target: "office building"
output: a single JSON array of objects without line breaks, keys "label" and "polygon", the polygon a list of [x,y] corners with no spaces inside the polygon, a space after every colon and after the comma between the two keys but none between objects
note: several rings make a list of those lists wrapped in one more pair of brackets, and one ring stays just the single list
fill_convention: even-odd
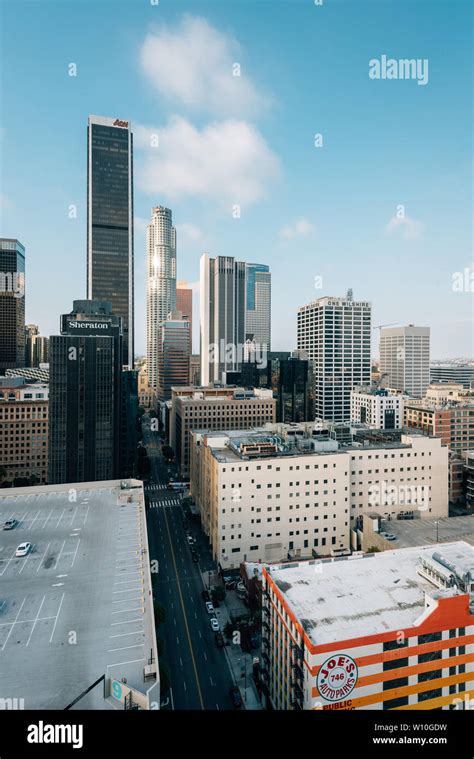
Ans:
[{"label": "office building", "polygon": [[152,209],[151,221],[147,228],[147,367],[149,383],[156,392],[158,385],[158,369],[160,336],[162,323],[167,320],[169,313],[176,310],[176,231],[172,224],[172,214],[171,210],[162,206],[157,206]]},{"label": "office building", "polygon": [[190,367],[189,384],[193,386],[200,387],[200,377],[201,373],[200,368],[200,354],[191,354],[190,359]]},{"label": "office building", "polygon": [[48,468],[48,399],[49,389],[47,384],[29,383],[22,377],[1,377],[0,382],[0,469],[5,470],[1,480],[16,484],[43,484],[47,482]]},{"label": "office building", "polygon": [[121,401],[120,424],[120,476],[126,478],[136,476],[138,436],[138,430],[137,423],[139,403],[138,378],[138,370],[123,369],[121,377]]},{"label": "office building", "polygon": [[243,561],[272,562],[305,557],[339,555],[355,543],[364,512],[376,512],[388,520],[409,514],[418,519],[448,516],[448,449],[437,439],[415,434],[369,435],[349,443],[305,433],[303,425],[266,425],[265,429],[234,431],[192,431],[190,449],[190,475],[191,491],[200,512],[203,529],[209,537],[214,558],[224,570],[235,568]]},{"label": "office building", "polygon": [[201,257],[200,268],[200,330],[201,386],[207,386],[213,382],[230,381],[226,378],[227,374],[240,371],[243,362],[250,359],[262,365],[266,362],[270,348],[271,330],[271,275],[267,266],[258,264],[248,264],[236,260],[232,257],[220,256],[211,259],[207,253]]},{"label": "office building", "polygon": [[189,321],[183,317],[180,311],[172,311],[161,325],[158,335],[158,377],[157,398],[161,402],[171,399],[171,388],[175,385],[186,385],[189,380],[189,366],[191,351],[191,338]]},{"label": "office building", "polygon": [[170,444],[174,451],[182,476],[189,477],[191,430],[212,430],[245,429],[275,422],[276,401],[272,398],[272,391],[263,389],[247,390],[234,387],[212,388],[192,388],[179,386],[172,389],[172,400],[170,416]]},{"label": "office building", "polygon": [[138,387],[139,405],[146,409],[152,408],[156,397],[155,392],[149,383],[146,363],[140,367],[138,377]]},{"label": "office building", "polygon": [[417,402],[406,401],[404,409],[404,426],[430,436],[438,436],[445,445],[449,447],[451,452],[459,456],[465,451],[474,449],[474,398],[463,401],[442,403],[427,399]]},{"label": "office building", "polygon": [[246,350],[245,359],[251,360],[256,350],[267,355],[271,349],[271,275],[268,265],[246,263],[246,315],[245,332]]},{"label": "office building", "polygon": [[380,372],[388,375],[388,387],[402,391],[411,397],[423,397],[430,382],[430,327],[417,327],[411,324],[403,327],[389,327],[380,329]]},{"label": "office building", "polygon": [[0,375],[4,375],[6,369],[23,366],[25,362],[25,248],[18,240],[9,238],[0,238]]},{"label": "office building", "polygon": [[191,338],[193,333],[192,327],[193,292],[191,287],[189,287],[187,282],[182,280],[178,280],[176,286],[176,310],[181,311],[183,318],[188,320],[190,324],[190,328]]},{"label": "office building", "polygon": [[25,366],[32,368],[38,367],[43,364],[48,364],[49,360],[49,338],[39,334],[39,329],[36,325],[30,324],[25,326]]},{"label": "office building", "polygon": [[59,483],[111,479],[120,476],[120,454],[122,394],[121,386],[122,374],[122,332],[121,317],[112,313],[112,306],[109,302],[74,300],[72,313],[61,316],[61,335],[50,337],[49,483]]},{"label": "office building", "polygon": [[465,389],[474,389],[474,363],[441,362],[437,364],[433,362],[430,367],[430,383],[457,383],[462,384]]},{"label": "office building", "polygon": [[87,201],[87,298],[112,303],[112,313],[122,318],[123,338],[123,363],[133,368],[134,363],[134,291],[133,206],[133,136],[130,122],[101,116],[89,116],[88,126]]},{"label": "office building", "polygon": [[348,557],[337,561],[314,561],[263,568],[264,602],[262,624],[264,679],[266,695],[272,707],[279,710],[408,710],[463,709],[474,696],[474,662],[471,650],[474,633],[474,547],[462,541],[451,543],[386,551],[357,558]]},{"label": "office building", "polygon": [[369,388],[357,387],[352,390],[350,395],[351,411],[350,417],[351,422],[364,424],[377,429],[401,429],[403,422],[404,396],[396,393],[391,393],[386,389],[375,389]]},{"label": "office building", "polygon": [[297,327],[297,347],[305,352],[313,363],[315,408],[313,418],[338,422],[348,421],[350,417],[350,392],[356,385],[370,386],[371,370],[371,304],[366,301],[354,301],[350,290],[346,298],[323,297],[299,309]]}]

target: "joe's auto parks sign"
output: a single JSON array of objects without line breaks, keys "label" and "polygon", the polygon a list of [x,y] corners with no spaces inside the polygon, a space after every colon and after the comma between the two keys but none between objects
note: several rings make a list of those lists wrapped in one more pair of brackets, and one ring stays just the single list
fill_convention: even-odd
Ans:
[{"label": "joe's auto parks sign", "polygon": [[[317,679],[317,687],[320,697],[325,700],[331,702],[339,702],[346,698],[354,689],[356,685],[358,677],[358,669],[356,663],[351,657],[345,654],[336,654],[325,661],[321,666],[318,672]],[[341,708],[351,708],[348,701],[346,706],[341,706]]]}]

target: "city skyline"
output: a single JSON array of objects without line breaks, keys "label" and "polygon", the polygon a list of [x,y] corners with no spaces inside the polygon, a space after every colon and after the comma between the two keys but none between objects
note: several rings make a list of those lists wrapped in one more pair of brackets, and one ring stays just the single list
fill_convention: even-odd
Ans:
[{"label": "city skyline", "polygon": [[[83,7],[57,8],[49,27],[62,42],[45,63],[41,78],[32,89],[29,59],[37,54],[36,29],[45,8],[6,9],[7,49],[20,23],[25,46],[25,70],[16,71],[5,90],[6,116],[2,139],[4,162],[3,233],[21,240],[28,251],[26,321],[40,324],[42,335],[52,334],[71,300],[86,292],[84,257],[86,235],[84,121],[92,111],[131,121],[135,136],[135,225],[136,355],[146,351],[145,304],[146,258],[145,229],[150,208],[159,203],[173,208],[180,245],[178,277],[196,285],[201,253],[264,261],[273,272],[273,321],[273,350],[295,349],[297,307],[323,296],[339,296],[352,286],[357,299],[372,300],[374,324],[396,322],[431,327],[433,359],[472,355],[470,278],[460,288],[458,275],[470,266],[469,225],[469,104],[459,102],[459,90],[470,83],[467,38],[460,22],[449,19],[444,27],[453,51],[446,72],[435,32],[440,21],[437,9],[426,19],[423,39],[415,29],[421,8],[402,7],[395,24],[389,8],[345,7],[344,25],[325,8],[275,7],[263,48],[257,44],[267,20],[264,9],[255,8],[253,31],[249,31],[242,8],[203,3],[197,15],[182,15],[193,8],[185,2],[158,17],[153,7],[133,21],[128,4],[119,5],[104,45],[107,65],[98,69],[68,48],[67,23],[79,43],[85,39],[87,14]],[[378,55],[380,28],[385,47],[430,59],[430,80],[424,88],[411,81],[371,81],[367,62]],[[345,37],[348,66],[343,73],[328,49],[339,34],[347,35],[353,13],[360,21],[370,12],[376,15],[378,31],[364,30],[357,40]],[[281,69],[279,28],[290,15],[302,25],[301,50],[288,60],[288,72]],[[202,47],[215,53],[215,75],[206,63],[193,65]],[[37,109],[42,98],[42,130],[29,131],[30,109]],[[191,70],[174,65],[192,36]],[[106,22],[104,6],[97,5],[93,35],[100,35]],[[46,152],[55,181],[40,185]],[[336,94],[349,91],[350,125]],[[290,83],[297,81],[308,95],[298,99]],[[196,351],[197,301],[194,297],[194,347]],[[30,185],[19,182],[26,161]],[[118,39],[123,45],[123,61],[113,48]],[[25,103],[22,93],[27,84],[32,102]],[[376,355],[377,332],[373,333],[372,356]],[[372,112],[368,123],[363,114],[367,108]],[[54,125],[55,150],[50,151]],[[454,82],[446,74],[456,71]],[[53,100],[60,95],[61,109]]]}]

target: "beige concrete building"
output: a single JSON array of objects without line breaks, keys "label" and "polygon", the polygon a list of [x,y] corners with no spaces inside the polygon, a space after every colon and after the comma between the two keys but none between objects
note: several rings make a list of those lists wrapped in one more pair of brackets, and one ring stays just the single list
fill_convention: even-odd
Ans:
[{"label": "beige concrete building", "polygon": [[181,387],[173,387],[170,417],[170,444],[173,449],[183,477],[189,477],[190,447],[191,441],[190,434],[192,430],[211,430],[247,429],[275,422],[276,414],[276,403],[271,390],[265,389],[247,390],[235,387],[209,387],[203,388]]},{"label": "beige concrete building", "polygon": [[28,384],[24,378],[5,377],[0,379],[0,468],[6,469],[6,481],[12,481],[16,478],[28,478],[35,477],[38,485],[47,483],[48,463],[48,385],[38,383]]},{"label": "beige concrete building", "polygon": [[139,405],[147,409],[154,407],[156,394],[149,382],[146,364],[144,364],[139,368],[138,381],[138,389]]},{"label": "beige concrete building", "polygon": [[351,546],[351,529],[356,530],[365,512],[374,511],[388,520],[411,514],[417,519],[448,516],[448,452],[439,439],[415,435],[400,435],[398,441],[369,444],[338,444],[334,441],[310,441],[311,448],[307,447],[305,439],[288,441],[268,424],[265,430],[191,433],[190,488],[201,515],[203,529],[210,539],[214,557],[224,569],[236,568],[241,561],[277,562],[292,558],[338,555],[348,552]]}]

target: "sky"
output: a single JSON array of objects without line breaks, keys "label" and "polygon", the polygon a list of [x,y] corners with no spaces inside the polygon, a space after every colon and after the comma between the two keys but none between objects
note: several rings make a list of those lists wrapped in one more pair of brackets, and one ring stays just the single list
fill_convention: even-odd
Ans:
[{"label": "sky", "polygon": [[[202,251],[270,265],[272,273],[272,350],[295,349],[297,308],[321,296],[342,296],[352,287],[355,299],[372,301],[373,325],[410,323],[431,327],[431,354],[434,359],[473,356],[472,151],[472,9],[469,0],[223,0],[217,2],[169,0],[0,0],[1,45],[0,102],[2,125],[0,136],[0,236],[17,238],[26,246],[26,317],[46,335],[59,333],[59,315],[70,311],[73,299],[86,297],[86,128],[89,113],[131,120],[134,133],[135,287],[136,353],[146,352],[145,279],[145,231],[153,205],[171,207],[177,232],[177,277],[194,284],[194,348],[197,352],[199,259]],[[411,78],[370,78],[381,58],[419,60],[419,73]],[[374,328],[374,356],[380,331]],[[391,73],[403,73],[391,63]]]}]

